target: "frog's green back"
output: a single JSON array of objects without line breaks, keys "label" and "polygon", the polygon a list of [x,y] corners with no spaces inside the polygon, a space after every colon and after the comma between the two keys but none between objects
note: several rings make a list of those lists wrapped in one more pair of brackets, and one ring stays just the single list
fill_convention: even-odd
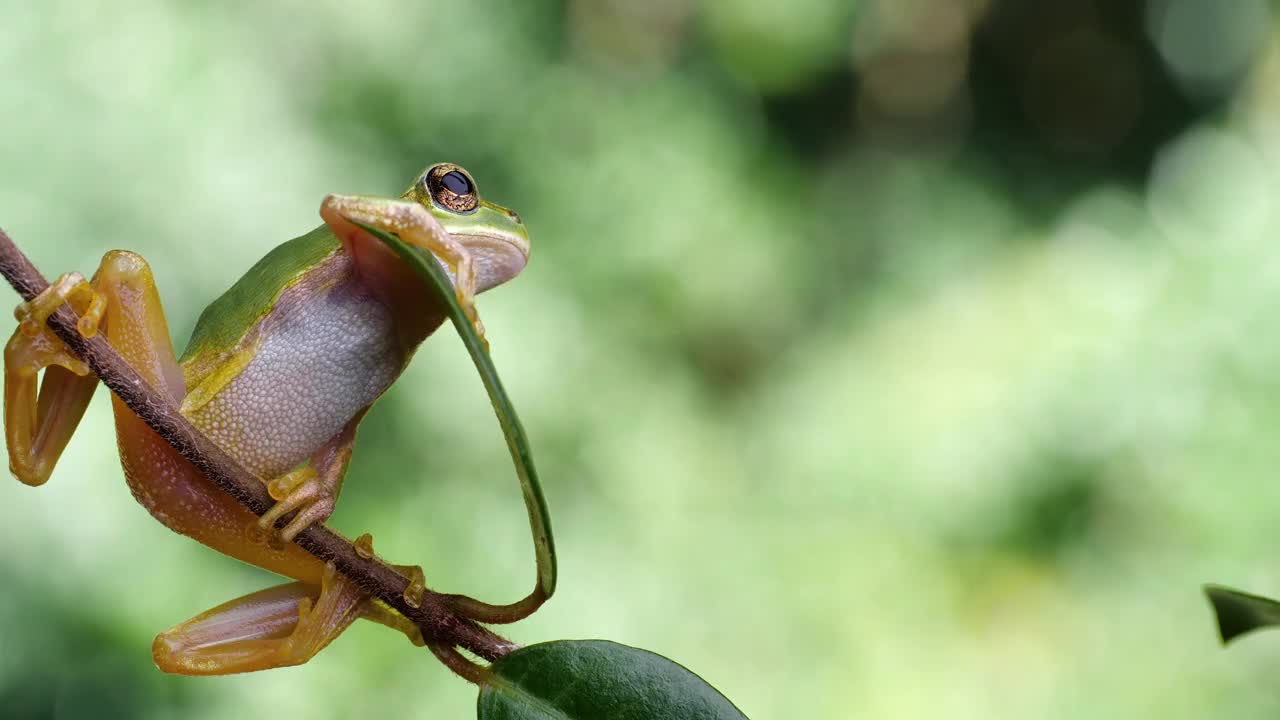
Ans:
[{"label": "frog's green back", "polygon": [[340,248],[339,242],[328,226],[322,225],[317,229],[279,245],[260,260],[229,289],[202,312],[179,363],[186,365],[207,354],[218,355],[233,348],[251,327],[270,310],[282,291],[325,258]]}]

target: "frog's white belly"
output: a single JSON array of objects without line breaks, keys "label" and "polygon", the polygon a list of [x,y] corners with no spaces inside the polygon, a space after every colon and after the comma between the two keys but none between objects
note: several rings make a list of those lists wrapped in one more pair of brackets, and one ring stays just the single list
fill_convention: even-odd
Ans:
[{"label": "frog's white belly", "polygon": [[390,312],[357,282],[346,282],[278,318],[273,318],[251,363],[213,399],[192,415],[192,422],[246,467],[267,480],[293,469],[334,436],[361,410],[376,400],[403,369],[404,357],[397,344]]}]

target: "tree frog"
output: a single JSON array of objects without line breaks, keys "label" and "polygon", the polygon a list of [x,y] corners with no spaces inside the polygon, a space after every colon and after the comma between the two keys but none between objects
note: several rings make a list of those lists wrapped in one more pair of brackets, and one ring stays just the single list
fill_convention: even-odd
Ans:
[{"label": "tree frog", "polygon": [[150,267],[139,255],[125,251],[107,252],[91,281],[71,272],[15,311],[20,324],[5,348],[5,434],[12,473],[26,485],[44,484],[81,419],[98,381],[44,323],[65,302],[80,314],[78,329],[85,337],[99,333],[161,393],[167,394],[193,424],[263,481],[277,503],[260,519],[219,489],[113,397],[121,466],[133,495],[161,524],[223,553],[296,580],[219,605],[157,636],[152,657],[162,671],[186,674],[228,674],[304,663],[361,616],[391,626],[422,642],[415,626],[290,541],[304,528],[327,519],[335,507],[361,418],[402,372],[419,344],[444,321],[444,309],[428,288],[386,247],[355,223],[381,229],[433,254],[449,274],[460,305],[483,338],[474,295],[512,279],[526,266],[530,248],[526,228],[517,213],[482,199],[471,176],[460,166],[445,163],[428,167],[399,199],[330,195],[322,202],[320,227],[273,249],[201,314],[184,354],[176,357]]}]

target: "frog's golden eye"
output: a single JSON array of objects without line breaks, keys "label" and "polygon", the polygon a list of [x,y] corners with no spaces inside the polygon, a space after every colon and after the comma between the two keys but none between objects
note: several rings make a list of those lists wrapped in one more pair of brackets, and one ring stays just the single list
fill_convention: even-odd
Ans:
[{"label": "frog's golden eye", "polygon": [[422,181],[430,197],[435,204],[445,209],[459,213],[468,213],[474,211],[480,204],[473,179],[460,167],[452,164],[441,164],[435,166],[424,175]]}]

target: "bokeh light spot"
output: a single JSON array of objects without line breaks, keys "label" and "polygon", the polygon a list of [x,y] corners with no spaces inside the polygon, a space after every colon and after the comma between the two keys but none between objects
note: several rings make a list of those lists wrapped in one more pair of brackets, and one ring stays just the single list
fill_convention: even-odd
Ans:
[{"label": "bokeh light spot", "polygon": [[1232,0],[1226,3],[1215,0],[1164,0],[1150,4],[1148,12],[1149,32],[1164,61],[1188,91],[1194,94],[1218,94],[1226,90],[1244,72],[1268,38],[1268,31],[1272,26],[1272,12],[1264,0]]}]

